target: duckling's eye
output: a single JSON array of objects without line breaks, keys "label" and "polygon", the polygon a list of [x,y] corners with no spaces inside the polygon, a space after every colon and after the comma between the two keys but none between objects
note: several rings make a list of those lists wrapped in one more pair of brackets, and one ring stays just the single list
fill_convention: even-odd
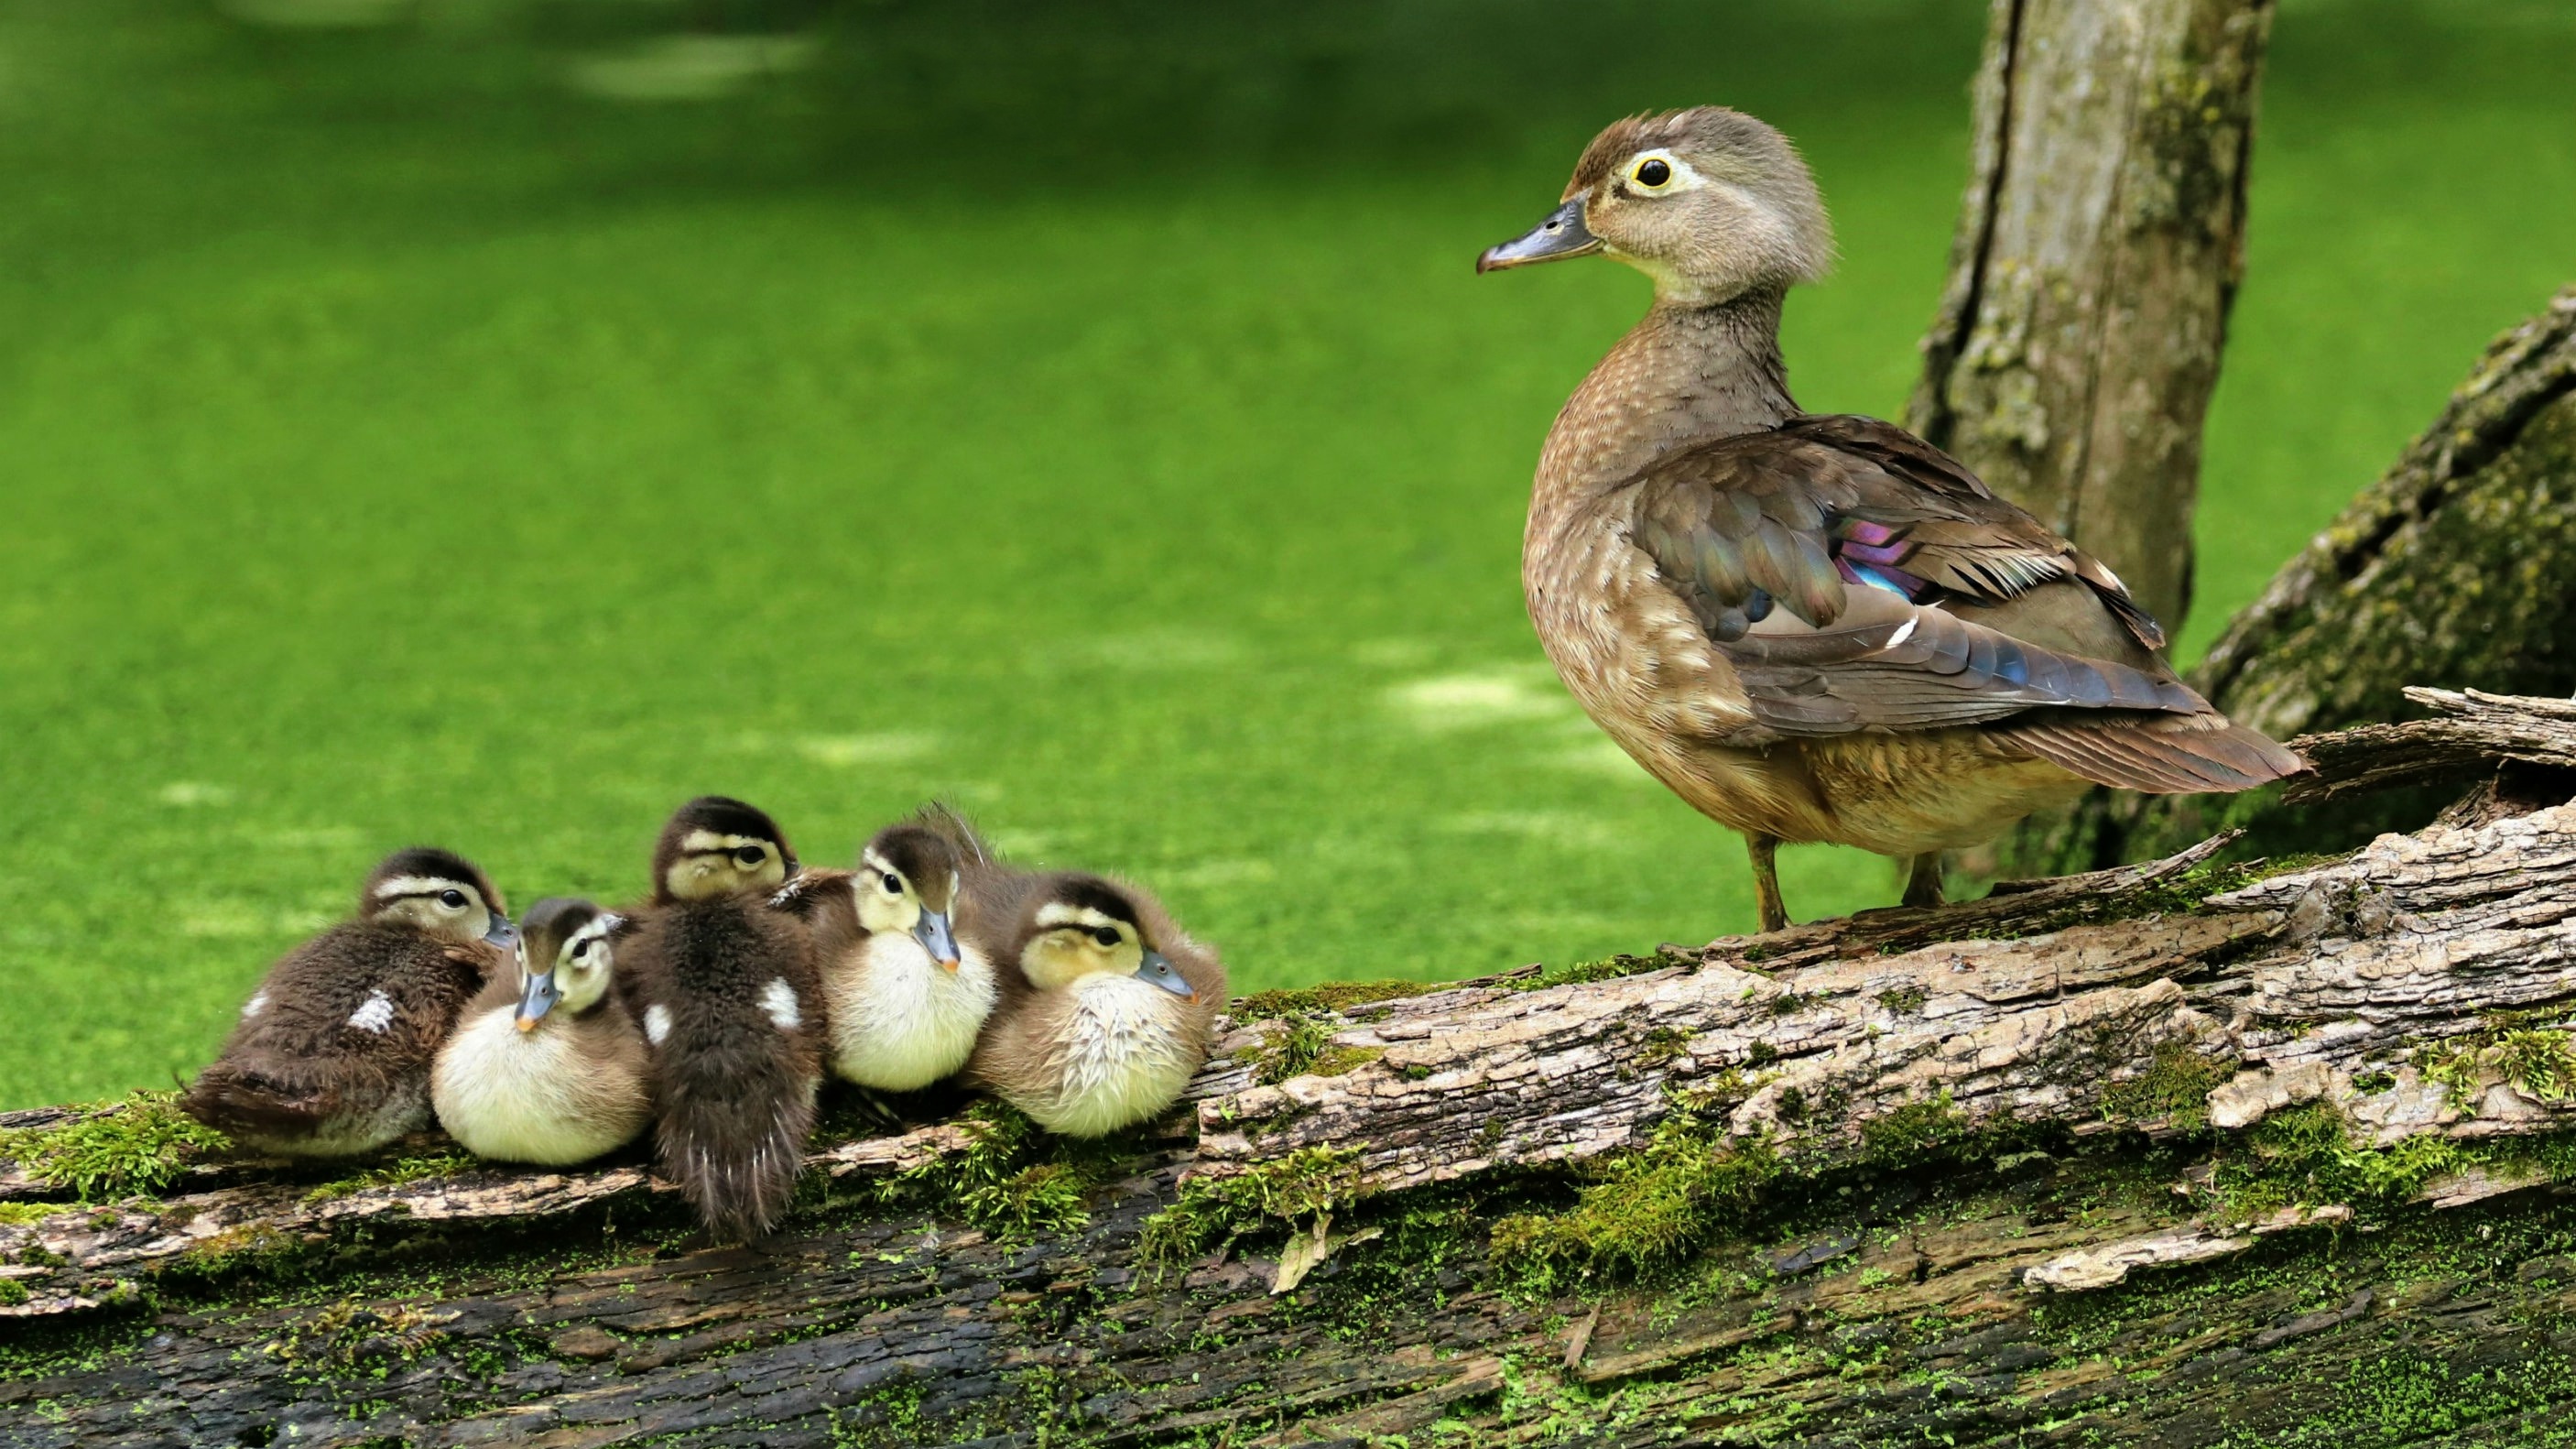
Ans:
[{"label": "duckling's eye", "polygon": [[1672,177],[1672,169],[1668,162],[1660,158],[1648,158],[1637,165],[1633,173],[1633,179],[1638,185],[1648,188],[1659,188],[1668,184]]},{"label": "duckling's eye", "polygon": [[570,953],[576,959],[584,958],[594,943],[592,939],[585,939],[575,942]]},{"label": "duckling's eye", "polygon": [[756,846],[745,846],[736,849],[733,853],[735,860],[744,868],[757,867],[764,858],[763,848]]},{"label": "duckling's eye", "polygon": [[450,909],[462,909],[468,900],[462,891],[454,889],[442,891],[438,899]]},{"label": "duckling's eye", "polygon": [[1115,948],[1121,940],[1118,932],[1108,927],[1098,927],[1091,932],[1092,939],[1103,948]]}]

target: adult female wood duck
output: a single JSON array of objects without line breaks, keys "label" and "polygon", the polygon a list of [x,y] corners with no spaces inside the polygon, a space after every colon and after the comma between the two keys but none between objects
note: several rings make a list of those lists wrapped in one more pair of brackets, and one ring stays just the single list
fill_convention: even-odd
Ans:
[{"label": "adult female wood duck", "polygon": [[614,937],[626,921],[585,900],[550,898],[534,904],[520,923],[518,971],[497,973],[465,1010],[455,1031],[438,1053],[431,1077],[432,1103],[441,1126],[463,1146],[482,1158],[553,1165],[582,1163],[633,1141],[651,1121],[651,1062],[639,1026],[610,999],[614,976]]},{"label": "adult female wood duck", "polygon": [[445,850],[417,848],[397,852],[378,865],[361,888],[357,917],[330,928],[276,962],[245,1006],[218,1060],[199,1073],[181,1098],[184,1109],[248,1147],[287,1155],[332,1156],[366,1153],[431,1123],[430,1064],[465,1004],[490,976],[503,972],[515,935],[498,892],[476,866]]},{"label": "adult female wood duck", "polygon": [[1844,843],[1910,860],[1907,904],[1939,903],[1941,851],[1986,842],[2035,809],[2068,801],[2093,783],[2164,793],[2241,791],[2304,769],[2296,755],[2225,717],[2178,680],[2160,655],[2166,638],[2109,569],[1992,492],[1954,458],[1885,421],[1802,414],[1787,389],[1777,333],[1785,289],[1821,275],[1832,255],[1831,227],[1809,171],[1786,139],[1758,119],[1705,107],[1616,122],[1585,150],[1557,209],[1538,228],[1479,257],[1480,272],[1601,252],[1637,267],[1655,282],[1654,305],[1581,384],[1556,419],[1539,461],[1523,549],[1525,598],[1546,652],[1581,705],[1633,758],[1697,809],[1748,837],[1763,930],[1786,925],[1772,858],[1779,841]]}]

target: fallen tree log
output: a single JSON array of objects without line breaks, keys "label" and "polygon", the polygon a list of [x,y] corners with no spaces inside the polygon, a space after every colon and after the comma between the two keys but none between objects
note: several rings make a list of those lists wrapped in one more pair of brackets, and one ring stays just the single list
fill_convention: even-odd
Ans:
[{"label": "fallen tree log", "polygon": [[[2031,885],[1951,908],[1874,912],[1680,953],[1515,973],[1438,989],[1393,983],[1248,997],[1185,1108],[1156,1130],[1092,1149],[1057,1144],[988,1109],[885,1136],[819,1137],[805,1199],[782,1235],[747,1249],[699,1247],[673,1197],[636,1161],[549,1174],[477,1166],[432,1141],[332,1182],[288,1164],[156,1158],[153,1103],[0,1120],[0,1444],[605,1444],[2266,1443],[2530,1442],[2576,1428],[2576,1260],[2552,1205],[2576,1148],[2576,805],[2513,799],[2336,860],[2219,865],[2220,840],[2164,862]],[[2378,736],[2319,747],[2337,780],[2428,748],[2505,756],[2562,727],[2565,704],[2478,696],[2461,702],[2482,743]],[[75,1163],[103,1182],[153,1168],[159,1196],[63,1202]]]}]

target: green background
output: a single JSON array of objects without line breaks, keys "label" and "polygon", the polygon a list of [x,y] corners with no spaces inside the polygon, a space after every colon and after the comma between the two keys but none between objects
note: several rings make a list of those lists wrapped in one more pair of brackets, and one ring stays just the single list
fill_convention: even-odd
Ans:
[{"label": "green background", "polygon": [[[1125,871],[1155,885],[1251,989],[1343,977],[1462,975],[1749,928],[1742,849],[1617,757],[1553,682],[1521,612],[1516,566],[1527,474],[1554,407],[1645,301],[1642,281],[1606,262],[1475,279],[1473,253],[1540,217],[1590,132],[1628,110],[1722,100],[1773,119],[1809,152],[1838,217],[1843,265],[1790,304],[1787,347],[1801,400],[1816,410],[1898,411],[1941,285],[1983,6],[1946,1],[1124,5],[517,3],[513,0],[0,0],[0,981],[0,1107],[161,1085],[207,1058],[264,964],[345,906],[373,858],[418,840],[474,855],[511,896],[633,893],[657,821],[685,795],[719,789],[770,805],[812,860],[842,862],[869,828],[934,792],[966,806],[1026,859]],[[2256,150],[2250,267],[2211,427],[2189,654],[2422,425],[2483,343],[2576,273],[2576,13],[2561,4],[2283,0]],[[1816,847],[1783,854],[1791,910],[1804,918],[1893,899],[1883,861]],[[724,67],[758,31],[795,33],[774,70],[728,89]]]}]

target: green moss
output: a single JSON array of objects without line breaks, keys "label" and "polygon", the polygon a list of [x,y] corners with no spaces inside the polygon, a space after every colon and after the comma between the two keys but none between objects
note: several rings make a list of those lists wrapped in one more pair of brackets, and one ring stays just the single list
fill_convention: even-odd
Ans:
[{"label": "green moss", "polygon": [[203,1157],[230,1149],[229,1138],[180,1111],[174,1092],[145,1091],[83,1111],[61,1126],[0,1131],[0,1158],[17,1160],[32,1179],[48,1186],[69,1189],[83,1202],[159,1193]]},{"label": "green moss", "polygon": [[24,1286],[13,1279],[0,1279],[0,1306],[14,1306],[21,1305],[29,1301],[30,1295]]},{"label": "green moss", "polygon": [[1669,955],[1660,952],[1643,956],[1624,953],[1597,960],[1576,962],[1544,968],[1528,977],[1516,979],[1507,984],[1513,989],[1527,991],[1578,983],[1618,979],[1642,973],[1676,967],[1695,967],[1701,963],[1695,955]]},{"label": "green moss", "polygon": [[310,1372],[337,1377],[372,1371],[380,1378],[392,1365],[413,1363],[448,1337],[427,1312],[409,1304],[377,1304],[346,1298],[291,1326],[281,1337],[264,1345],[264,1352],[281,1363]]},{"label": "green moss", "polygon": [[452,1176],[478,1168],[479,1161],[463,1151],[450,1151],[400,1159],[316,1186],[305,1195],[306,1203],[320,1203],[341,1199],[363,1191],[427,1179]]},{"label": "green moss", "polygon": [[1312,1012],[1344,1012],[1355,1006],[1424,994],[1449,988],[1447,983],[1383,979],[1367,981],[1326,983],[1306,988],[1266,991],[1235,999],[1229,1012],[1238,1023]]},{"label": "green moss", "polygon": [[2159,1047],[2148,1070],[2136,1078],[2116,1084],[2103,1092],[2101,1108],[2105,1120],[2131,1124],[2162,1123],[2190,1132],[2207,1126],[2207,1095],[2234,1074],[2235,1062],[2204,1057],[2177,1043]]},{"label": "green moss", "polygon": [[1263,1085],[1274,1085],[1305,1072],[1325,1049],[1332,1028],[1317,1015],[1303,1014],[1282,1018],[1280,1029],[1265,1034],[1258,1042],[1238,1050],[1235,1056],[1252,1067],[1255,1080]]},{"label": "green moss", "polygon": [[926,1163],[897,1175],[880,1189],[880,1199],[953,1214],[1003,1242],[1028,1242],[1041,1233],[1073,1233],[1089,1226],[1089,1192],[1119,1174],[1127,1154],[1113,1142],[1072,1140],[1050,1136],[1015,1109],[993,1100],[971,1106],[959,1121],[973,1139],[966,1152]]},{"label": "green moss", "polygon": [[0,1225],[30,1225],[58,1213],[72,1210],[70,1205],[57,1202],[27,1202],[9,1201],[0,1203]]},{"label": "green moss", "polygon": [[2235,1213],[2258,1217],[2290,1206],[2355,1205],[2401,1201],[2413,1197],[2435,1177],[2473,1164],[2475,1158],[2453,1139],[2429,1135],[2410,1137],[2384,1150],[2355,1144],[2344,1117],[2330,1104],[2312,1103],[2271,1113],[2241,1135],[2237,1151],[2218,1162],[2211,1185]]},{"label": "green moss", "polygon": [[1782,1168],[1767,1141],[1730,1143],[1720,1125],[1688,1109],[1676,1109],[1657,1124],[1647,1146],[1588,1164],[1574,1206],[1558,1214],[1516,1214],[1495,1222],[1491,1240],[1493,1256],[1531,1290],[1550,1293],[1599,1274],[1633,1275],[1675,1264],[1715,1232],[1723,1219],[1743,1213]]},{"label": "green moss", "polygon": [[1883,1008],[1896,1015],[1912,1015],[1920,1012],[1928,1001],[1928,993],[1920,987],[1907,987],[1879,993],[1876,999]]},{"label": "green moss", "polygon": [[1943,1156],[1971,1136],[1967,1117],[1957,1107],[1948,1089],[1933,1097],[1910,1101],[1864,1123],[1861,1130],[1862,1158],[1871,1165],[1895,1168],[1914,1166]]},{"label": "green moss", "polygon": [[1363,1190],[1358,1171],[1359,1150],[1310,1146],[1231,1175],[1202,1174],[1185,1179],[1175,1202],[1146,1220],[1138,1248],[1139,1262],[1156,1269],[1172,1269],[1204,1253],[1228,1237],[1301,1222],[1355,1203]]}]

